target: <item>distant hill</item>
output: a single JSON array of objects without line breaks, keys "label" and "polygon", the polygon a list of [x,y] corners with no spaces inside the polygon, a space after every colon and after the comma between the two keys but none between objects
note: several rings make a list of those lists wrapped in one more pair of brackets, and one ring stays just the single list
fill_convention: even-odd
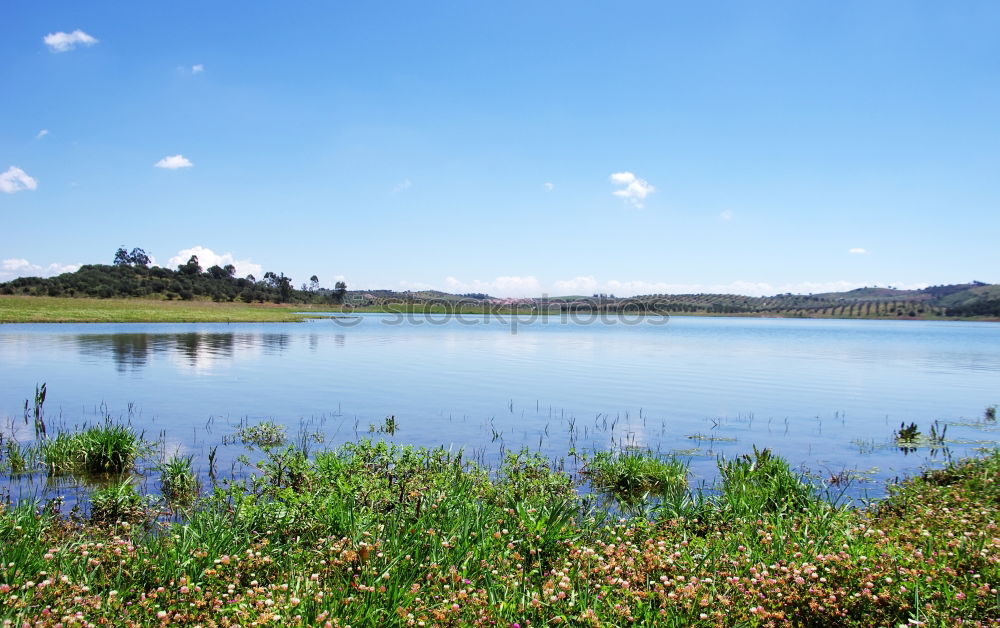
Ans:
[{"label": "distant hill", "polygon": [[624,300],[648,304],[668,311],[692,313],[794,316],[803,317],[886,318],[924,318],[981,316],[1000,317],[1000,286],[975,282],[971,283],[933,286],[917,290],[903,290],[886,287],[869,287],[847,291],[804,295],[782,294],[765,297],[750,297],[739,295],[709,294],[674,295],[647,295]]},{"label": "distant hill", "polygon": [[493,297],[485,293],[453,294],[432,290],[399,292],[390,290],[349,291],[339,281],[336,290],[323,289],[314,281],[297,289],[283,273],[267,272],[260,280],[251,276],[237,278],[233,267],[202,269],[195,258],[175,270],[129,262],[110,265],[85,265],[75,272],[49,278],[27,277],[0,284],[0,294],[118,298],[200,299],[204,300],[345,305],[356,308],[384,309],[393,304],[444,311],[458,310],[547,311],[658,312],[675,314],[843,318],[920,319],[977,317],[982,318],[1000,318],[1000,286],[979,282],[934,286],[916,290],[902,290],[890,287],[866,287],[849,291],[814,294],[784,294],[762,297],[727,294],[654,294],[623,298],[605,295],[510,299]]}]

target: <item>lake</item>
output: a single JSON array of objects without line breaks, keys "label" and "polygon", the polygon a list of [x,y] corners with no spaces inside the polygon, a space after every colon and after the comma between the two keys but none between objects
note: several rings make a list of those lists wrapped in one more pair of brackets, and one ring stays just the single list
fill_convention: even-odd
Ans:
[{"label": "lake", "polygon": [[[849,469],[858,472],[851,494],[881,494],[884,481],[994,446],[997,426],[982,419],[986,407],[1000,402],[1000,325],[986,323],[684,317],[603,321],[539,318],[512,325],[510,318],[365,315],[347,319],[320,319],[294,324],[10,324],[0,326],[0,389],[5,432],[29,441],[33,432],[23,421],[25,399],[33,397],[36,384],[47,383],[46,415],[50,428],[96,422],[105,415],[130,421],[150,438],[162,438],[166,453],[193,454],[204,473],[205,454],[243,424],[269,420],[286,425],[290,436],[312,434],[328,446],[366,437],[420,445],[463,448],[476,458],[492,463],[504,451],[527,447],[556,458],[611,447],[637,447],[676,453],[691,461],[694,483],[713,480],[716,460],[768,446],[798,467],[824,477]],[[902,452],[891,437],[901,422],[914,422],[925,435],[936,421],[948,431],[945,445]],[[21,479],[12,490],[34,494],[67,489]],[[241,445],[220,448],[224,468],[236,470]],[[394,416],[400,429],[390,436],[377,432],[386,416]]]}]

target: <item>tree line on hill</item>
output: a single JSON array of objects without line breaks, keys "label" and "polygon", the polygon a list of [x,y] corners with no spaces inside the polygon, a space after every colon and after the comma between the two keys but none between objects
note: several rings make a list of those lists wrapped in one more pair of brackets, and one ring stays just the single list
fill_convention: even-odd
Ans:
[{"label": "tree line on hill", "polygon": [[319,278],[314,275],[298,289],[294,287],[292,279],[281,272],[267,272],[259,279],[250,274],[244,277],[236,277],[236,267],[231,264],[203,269],[197,257],[193,255],[175,270],[157,266],[150,266],[151,259],[143,249],[135,248],[129,251],[122,247],[116,251],[111,265],[95,264],[81,266],[77,271],[48,278],[34,277],[22,277],[0,284],[0,294],[14,295],[55,296],[109,298],[131,298],[136,297],[190,300],[208,298],[220,302],[225,301],[336,304],[343,303],[347,293],[345,282],[338,281],[333,290],[319,287]]},{"label": "tree line on hill", "polygon": [[[724,294],[643,295],[623,298],[602,294],[586,297],[564,297],[536,299],[497,300],[484,293],[454,295],[436,291],[398,293],[387,289],[353,294],[352,305],[383,307],[393,304],[421,305],[449,311],[469,307],[499,307],[512,311],[539,311],[602,312],[858,318],[1000,317],[1000,286],[976,281],[963,284],[932,286],[917,290],[903,290],[891,287],[867,287],[845,292],[802,295],[782,294],[764,297]],[[111,265],[86,265],[74,272],[48,278],[24,277],[0,284],[0,294],[113,298],[141,297],[170,299],[318,304],[343,304],[348,296],[346,284],[339,280],[332,290],[321,288],[315,275],[296,289],[291,278],[280,272],[267,272],[259,279],[251,275],[237,277],[234,265],[202,267],[196,255],[174,269],[151,266],[151,258],[142,248],[120,248],[115,253]]]}]

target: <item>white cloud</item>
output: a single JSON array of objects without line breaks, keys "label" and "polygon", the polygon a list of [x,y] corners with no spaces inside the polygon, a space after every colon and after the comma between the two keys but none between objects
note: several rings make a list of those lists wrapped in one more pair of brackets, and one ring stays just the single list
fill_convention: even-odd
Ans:
[{"label": "white cloud", "polygon": [[516,276],[503,276],[497,277],[491,281],[473,280],[469,283],[450,276],[445,279],[446,290],[453,293],[487,293],[493,296],[510,297],[519,297],[540,296],[543,292],[540,282],[533,276],[520,277]]},{"label": "white cloud", "polygon": [[732,220],[734,215],[733,211],[729,210],[725,210],[720,213],[720,219],[727,222]]},{"label": "white cloud", "polygon": [[645,200],[647,196],[655,192],[655,187],[643,179],[638,178],[634,173],[626,171],[611,174],[609,178],[613,184],[620,186],[620,189],[614,191],[613,194],[624,199],[637,208],[642,208]]},{"label": "white cloud", "polygon": [[589,295],[601,291],[599,283],[595,277],[591,276],[579,276],[572,279],[556,281],[553,285],[555,290],[553,294],[558,296],[581,295]]},{"label": "white cloud", "polygon": [[552,182],[545,182],[543,185],[544,189],[549,192],[553,191],[555,186]]},{"label": "white cloud", "polygon": [[36,135],[36,139],[40,139],[44,137],[49,134],[49,130],[45,129],[41,129]]},{"label": "white cloud", "polygon": [[223,267],[228,264],[236,266],[236,275],[242,277],[252,273],[258,280],[263,276],[263,266],[252,262],[248,259],[242,260],[236,260],[232,254],[228,252],[219,255],[212,250],[199,245],[180,251],[168,260],[168,267],[175,267],[186,263],[192,255],[196,255],[203,270],[216,265]]},{"label": "white cloud", "polygon": [[404,191],[412,187],[412,183],[409,178],[405,178],[405,179],[394,186],[392,190],[394,194]]},{"label": "white cloud", "polygon": [[51,263],[46,266],[34,264],[23,258],[10,258],[0,261],[0,281],[7,281],[17,277],[36,276],[46,277],[76,271],[82,264],[69,264]]},{"label": "white cloud", "polygon": [[11,194],[24,190],[36,190],[38,186],[37,181],[20,168],[15,166],[10,166],[7,171],[0,173],[0,192]]},{"label": "white cloud", "polygon": [[179,154],[178,155],[166,156],[154,164],[154,167],[173,170],[184,168],[192,167],[194,163]]},{"label": "white cloud", "polygon": [[97,39],[81,30],[77,29],[70,33],[62,32],[50,33],[43,38],[44,43],[48,46],[51,51],[59,53],[72,50],[78,45],[91,46],[99,42]]},{"label": "white cloud", "polygon": [[197,74],[203,72],[204,72],[205,68],[203,64],[196,64],[191,67],[191,73],[193,74]]},{"label": "white cloud", "polygon": [[853,254],[867,254],[868,252],[866,249],[862,248],[852,248],[848,250],[848,253]]}]

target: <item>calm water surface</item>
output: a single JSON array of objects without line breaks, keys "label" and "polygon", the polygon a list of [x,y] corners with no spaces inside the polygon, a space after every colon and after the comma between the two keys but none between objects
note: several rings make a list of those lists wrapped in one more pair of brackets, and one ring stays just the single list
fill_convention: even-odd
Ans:
[{"label": "calm water surface", "polygon": [[[369,427],[394,414],[400,426],[392,441],[461,448],[492,461],[502,449],[530,448],[557,457],[594,448],[636,446],[683,453],[697,477],[711,481],[717,455],[745,454],[754,445],[773,448],[798,466],[826,475],[848,468],[868,472],[871,493],[878,494],[882,481],[991,445],[997,434],[981,420],[985,407],[1000,402],[1000,325],[981,323],[674,317],[666,324],[581,324],[550,317],[512,328],[509,319],[402,320],[397,316],[367,315],[351,320],[316,320],[295,324],[17,324],[0,326],[0,413],[22,441],[31,437],[23,421],[23,403],[42,381],[48,384],[47,416],[67,427],[95,420],[104,412],[129,419],[149,436],[165,435],[168,451],[203,455],[244,421],[272,420],[287,425],[292,436],[304,425],[325,435],[327,446],[369,435]],[[925,434],[935,420],[949,425],[947,452],[919,451],[905,455],[892,445],[891,434],[902,421],[915,422]]]}]

